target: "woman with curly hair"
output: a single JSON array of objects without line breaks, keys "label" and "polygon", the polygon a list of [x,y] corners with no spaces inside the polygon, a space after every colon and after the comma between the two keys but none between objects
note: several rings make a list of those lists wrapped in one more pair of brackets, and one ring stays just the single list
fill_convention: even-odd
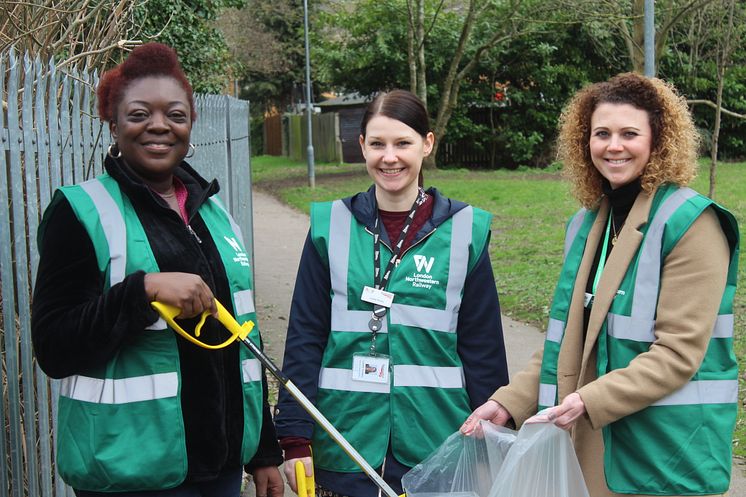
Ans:
[{"label": "woman with curly hair", "polygon": [[733,298],[736,282],[739,236],[735,219],[727,210],[685,186],[696,174],[697,134],[685,101],[665,82],[629,73],[580,89],[561,117],[558,151],[573,192],[583,207],[567,224],[564,262],[552,304],[544,348],[533,357],[526,369],[472,413],[461,429],[470,434],[480,418],[520,427],[525,422],[550,422],[570,432],[591,497],[619,495],[705,495],[726,493],[730,482],[732,436],[737,414],[737,366],[733,348]]},{"label": "woman with curly hair", "polygon": [[[97,90],[99,114],[109,124],[112,140],[105,162],[105,175],[59,189],[46,210],[39,231],[40,260],[33,302],[32,337],[38,365],[51,377],[60,379],[56,469],[79,497],[117,496],[136,497],[239,497],[244,467],[253,475],[258,495],[280,497],[284,483],[277,467],[282,461],[267,400],[266,380],[258,361],[237,342],[219,350],[204,350],[173,332],[149,305],[154,300],[180,308],[180,318],[191,318],[206,312],[216,313],[215,297],[241,322],[256,321],[250,270],[239,228],[218,198],[219,184],[206,181],[185,161],[195,150],[189,139],[196,116],[191,87],[172,48],[150,42],[135,49],[125,61],[103,75]],[[199,338],[210,343],[222,343],[228,335],[217,320],[208,319]],[[258,328],[253,328],[251,339],[260,340]]]}]

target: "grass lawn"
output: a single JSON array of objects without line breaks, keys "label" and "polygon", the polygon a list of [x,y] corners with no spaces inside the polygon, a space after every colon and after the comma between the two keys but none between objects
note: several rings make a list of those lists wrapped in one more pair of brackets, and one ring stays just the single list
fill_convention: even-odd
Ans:
[{"label": "grass lawn", "polygon": [[[544,170],[504,171],[437,170],[425,172],[425,185],[435,185],[447,196],[464,201],[493,213],[492,234],[490,253],[503,312],[515,319],[545,328],[552,294],[561,266],[565,222],[578,207],[557,172]],[[306,163],[291,163],[285,158],[264,156],[252,158],[253,178],[257,186],[270,191],[286,203],[308,214],[310,202],[337,199],[365,189],[371,184],[362,165],[342,165],[316,164],[316,188],[312,191],[307,185]],[[718,164],[715,199],[736,215],[742,232],[746,231],[746,163]],[[735,305],[735,348],[742,374],[746,366],[746,268],[741,256]],[[743,408],[743,401],[746,394],[746,381],[741,377],[740,384],[741,408],[734,443],[735,453],[746,458],[746,415]],[[709,182],[709,172],[705,166],[691,187],[707,194]]]}]

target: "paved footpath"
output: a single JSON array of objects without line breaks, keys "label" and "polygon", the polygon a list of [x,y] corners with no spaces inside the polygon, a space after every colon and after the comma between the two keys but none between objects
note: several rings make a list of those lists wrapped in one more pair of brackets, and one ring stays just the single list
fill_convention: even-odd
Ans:
[{"label": "paved footpath", "polygon": [[[300,256],[309,225],[309,217],[289,207],[264,192],[253,190],[253,200],[256,306],[266,352],[277,365],[281,366],[288,315]],[[521,370],[531,356],[543,343],[544,334],[535,328],[503,316],[503,325],[510,375]],[[746,497],[746,461],[734,460],[733,475],[729,497]],[[254,497],[253,484],[243,496]],[[291,497],[295,495],[286,485],[285,497]]]}]

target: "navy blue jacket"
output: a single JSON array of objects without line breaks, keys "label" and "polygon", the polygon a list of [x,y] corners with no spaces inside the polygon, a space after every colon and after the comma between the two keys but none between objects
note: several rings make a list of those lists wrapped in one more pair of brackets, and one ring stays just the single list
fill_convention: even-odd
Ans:
[{"label": "navy blue jacket", "polygon": [[[473,409],[484,403],[500,387],[509,383],[498,297],[488,251],[486,248],[466,279],[457,328],[457,351],[463,364],[466,388]],[[331,327],[331,288],[329,268],[316,249],[309,236],[305,243],[296,280],[290,314],[282,370],[311,401],[315,401],[322,358]],[[314,422],[286,391],[281,390],[275,416],[278,437],[301,437],[310,439],[314,428]],[[316,481],[326,488],[353,497],[377,496],[377,487],[362,473],[343,474],[316,470]],[[425,237],[468,204],[444,197],[432,187],[428,192],[433,198],[433,214],[416,235],[413,244]],[[377,214],[374,185],[368,190],[342,200],[357,220],[372,230]],[[398,463],[390,452],[385,461],[384,477],[397,492],[401,492],[399,479],[409,468]],[[386,230],[381,230],[382,242],[391,247]],[[428,427],[411,427],[415,430]]]}]

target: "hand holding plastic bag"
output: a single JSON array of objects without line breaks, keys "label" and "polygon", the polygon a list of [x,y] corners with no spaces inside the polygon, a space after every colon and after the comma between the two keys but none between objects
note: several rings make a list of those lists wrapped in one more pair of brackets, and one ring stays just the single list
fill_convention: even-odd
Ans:
[{"label": "hand holding plastic bag", "polygon": [[408,497],[486,497],[503,463],[504,459],[515,439],[517,432],[481,420],[479,427],[474,436],[466,436],[457,431],[452,435],[431,455],[404,475],[402,483]]},{"label": "hand holding plastic bag", "polygon": [[568,433],[551,423],[526,423],[520,430],[516,439],[506,457],[492,487],[488,497],[585,497],[589,496],[578,460]]}]

